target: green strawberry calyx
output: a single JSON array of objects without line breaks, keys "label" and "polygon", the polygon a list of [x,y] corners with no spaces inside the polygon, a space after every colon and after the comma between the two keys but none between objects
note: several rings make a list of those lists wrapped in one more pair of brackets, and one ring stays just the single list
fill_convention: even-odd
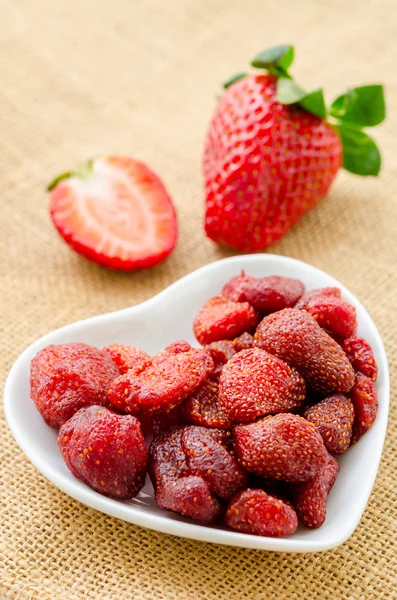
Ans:
[{"label": "green strawberry calyx", "polygon": [[[337,97],[328,108],[325,102],[323,90],[319,88],[312,91],[307,91],[296,83],[290,74],[289,69],[293,62],[295,53],[293,45],[280,45],[260,52],[251,62],[251,66],[265,70],[277,78],[276,100],[282,104],[289,105],[298,105],[305,110],[332,124],[339,134],[343,148],[343,167],[350,172],[363,176],[378,175],[381,167],[381,156],[375,141],[362,129],[378,125],[385,119],[386,113],[383,86],[379,84],[365,85],[348,89],[345,93]],[[248,75],[248,72],[239,72],[223,84],[227,88]]]},{"label": "green strawberry calyx", "polygon": [[51,191],[62,181],[74,177],[81,179],[87,179],[93,172],[94,160],[88,160],[83,163],[76,169],[72,171],[68,171],[61,174],[54,178],[47,187],[47,191]]}]

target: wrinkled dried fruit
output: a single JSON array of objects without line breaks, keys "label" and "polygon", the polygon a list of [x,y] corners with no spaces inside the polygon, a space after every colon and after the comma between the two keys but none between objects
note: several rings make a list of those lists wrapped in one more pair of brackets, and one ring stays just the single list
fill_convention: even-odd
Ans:
[{"label": "wrinkled dried fruit", "polygon": [[251,304],[254,308],[264,314],[269,314],[287,308],[293,307],[302,295],[304,291],[304,285],[299,280],[277,276],[269,276],[254,281],[244,286],[245,294],[245,300]]},{"label": "wrinkled dried fruit", "polygon": [[298,523],[297,515],[291,504],[278,498],[274,497],[259,489],[247,489],[236,494],[230,503],[225,516],[225,521],[227,525],[241,532],[256,535],[275,537],[292,534],[296,531]]},{"label": "wrinkled dried fruit", "polygon": [[61,452],[66,463],[73,475],[101,494],[119,499],[129,499],[135,497],[142,488],[145,482],[148,454],[139,422],[136,418],[130,415],[119,415],[99,405],[81,409],[60,428],[58,441]]},{"label": "wrinkled dried fruit", "polygon": [[119,375],[118,369],[109,356],[101,350],[83,343],[69,343],[71,344],[50,345],[43,349],[32,359],[30,381],[31,397],[40,413],[48,425],[55,428],[59,427],[74,415],[80,408],[95,405],[109,406],[106,395],[107,390],[112,381]]},{"label": "wrinkled dried fruit", "polygon": [[201,477],[195,476],[188,476],[177,480],[171,481],[167,481],[163,488],[156,494],[156,500],[159,506],[164,509],[179,513],[194,520],[205,523],[215,523],[220,517],[222,512],[222,508],[219,502],[211,492],[207,484]]},{"label": "wrinkled dried fruit", "polygon": [[342,347],[355,370],[375,381],[377,380],[378,368],[371,346],[367,341],[360,337],[350,337],[342,341]]},{"label": "wrinkled dried fruit", "polygon": [[350,397],[354,407],[355,417],[353,425],[353,431],[351,441],[351,445],[355,444],[361,436],[365,434],[375,420],[378,409],[378,398],[376,388],[373,381],[361,373],[357,373],[354,385],[350,393]]},{"label": "wrinkled dried fruit", "polygon": [[184,402],[183,407],[187,420],[192,423],[206,427],[213,428],[218,428],[228,430],[232,429],[232,424],[228,417],[224,407],[219,398],[219,391],[218,393],[219,384],[216,379],[211,378],[205,381],[199,389],[190,397]]},{"label": "wrinkled dried fruit", "polygon": [[318,297],[328,297],[341,298],[341,290],[336,287],[325,287],[316,289],[315,289],[305,293],[296,304],[294,308],[305,309],[309,302],[313,300]]},{"label": "wrinkled dried fruit", "polygon": [[258,320],[255,310],[246,302],[233,302],[221,296],[217,296],[208,300],[203,306],[194,321],[193,327],[196,338],[202,344],[208,344],[220,340],[227,340],[232,339],[247,331],[251,331],[256,327]]},{"label": "wrinkled dried fruit", "polygon": [[168,412],[158,412],[154,413],[151,417],[151,429],[153,437],[157,437],[161,433],[168,430],[172,427],[178,425],[183,425],[187,424],[186,414],[183,408],[183,404],[179,404]]},{"label": "wrinkled dried fruit", "polygon": [[188,467],[192,475],[201,476],[208,485],[210,489],[220,497],[224,499],[229,499],[240,489],[247,486],[248,482],[248,478],[247,474],[221,443],[213,434],[214,432],[203,427],[193,426],[189,426],[184,428],[181,439]]},{"label": "wrinkled dried fruit", "polygon": [[215,368],[212,374],[210,374],[210,378],[218,381],[220,373],[221,373],[224,365],[234,354],[239,352],[242,350],[250,348],[253,346],[254,339],[252,335],[246,332],[232,340],[222,340],[206,345],[205,350],[209,353],[213,360],[215,365]]},{"label": "wrinkled dried fruit", "polygon": [[174,426],[158,435],[151,443],[149,450],[149,457],[148,470],[155,492],[164,486],[167,481],[173,481],[182,477],[191,474],[186,463],[185,454],[182,448],[181,442],[181,438],[183,427],[179,426]]},{"label": "wrinkled dried fruit", "polygon": [[253,347],[254,339],[252,335],[247,332],[246,332],[241,335],[237,337],[231,342],[234,349],[236,353],[241,351],[242,350],[248,349]]},{"label": "wrinkled dried fruit", "polygon": [[155,492],[156,501],[160,507],[180,513],[185,516],[204,522],[213,522],[219,518],[221,513],[221,507],[218,501],[203,478],[191,475],[181,441],[184,428],[176,426],[161,434],[152,441],[149,451],[149,473]]},{"label": "wrinkled dried fruit", "polygon": [[136,415],[140,410],[144,412],[167,411],[179,404],[196,390],[213,370],[214,366],[211,357],[202,349],[187,347],[187,342],[178,342],[177,346],[169,347],[153,357],[151,362],[141,371],[132,375],[128,372],[115,380],[108,390],[108,400],[118,409]]},{"label": "wrinkled dried fruit", "polygon": [[342,299],[329,294],[324,296],[319,294],[308,300],[303,308],[316,320],[321,327],[329,332],[333,337],[340,338],[350,337],[355,334],[357,327],[357,319],[355,307],[346,301]]},{"label": "wrinkled dried fruit", "polygon": [[274,275],[261,278],[254,278],[246,275],[243,271],[240,275],[233,278],[223,287],[222,294],[230,300],[241,302],[247,302],[252,305],[255,309],[263,314],[269,314],[288,307],[293,307],[301,297],[304,291],[304,285],[298,280]]},{"label": "wrinkled dried fruit", "polygon": [[303,416],[309,421],[315,425],[322,437],[326,448],[332,454],[341,454],[347,450],[350,444],[354,418],[354,409],[351,400],[342,394],[335,394],[319,402],[306,410]]},{"label": "wrinkled dried fruit", "polygon": [[151,358],[147,353],[139,349],[126,345],[115,343],[103,348],[103,351],[106,352],[117,366],[119,370],[120,374],[125,374],[128,370],[133,369],[138,371],[144,368],[148,362],[150,362]]},{"label": "wrinkled dried fruit", "polygon": [[247,275],[242,270],[241,274],[234,277],[227,282],[224,286],[222,290],[222,294],[224,297],[236,302],[245,301],[245,286],[255,281],[255,278]]},{"label": "wrinkled dried fruit", "polygon": [[204,347],[213,360],[215,367],[222,366],[235,354],[235,350],[233,346],[233,342],[229,340],[221,340],[207,345]]},{"label": "wrinkled dried fruit", "polygon": [[318,528],[324,523],[326,515],[326,506],[329,493],[334,484],[340,468],[336,459],[329,455],[327,462],[318,474],[312,479],[308,481],[300,483],[293,483],[291,487],[294,505],[299,518],[304,525],[309,528]]},{"label": "wrinkled dried fruit", "polygon": [[326,464],[328,457],[322,438],[315,426],[299,416],[288,413],[263,418],[254,423],[235,426],[233,436],[235,440],[235,454],[241,464],[249,471],[266,478],[280,479],[287,481],[305,481],[314,477]]},{"label": "wrinkled dried fruit", "polygon": [[164,352],[167,352],[173,354],[177,354],[185,352],[189,352],[192,349],[191,346],[187,341],[183,340],[179,340],[173,342],[167,346],[164,350]]},{"label": "wrinkled dried fruit", "polygon": [[298,372],[279,359],[258,348],[252,348],[238,353],[225,365],[220,376],[219,391],[219,397],[231,422],[249,422],[260,416],[282,412],[287,412],[300,406],[305,398],[305,382]]},{"label": "wrinkled dried fruit", "polygon": [[283,310],[265,317],[259,325],[256,331],[254,344],[279,358],[297,370],[304,378],[308,387],[321,392],[348,392],[354,384],[354,371],[346,355],[338,343],[330,337],[306,311],[293,308]]}]

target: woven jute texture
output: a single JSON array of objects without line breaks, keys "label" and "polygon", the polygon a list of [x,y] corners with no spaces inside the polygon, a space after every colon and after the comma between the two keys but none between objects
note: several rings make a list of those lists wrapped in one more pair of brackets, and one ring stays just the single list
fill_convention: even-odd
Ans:
[{"label": "woven jute texture", "polygon": [[[37,337],[72,321],[132,305],[146,299],[197,267],[232,253],[215,247],[206,239],[202,229],[203,201],[201,158],[204,134],[223,80],[243,67],[258,50],[278,43],[293,42],[299,48],[295,74],[309,90],[324,84],[330,97],[354,83],[381,81],[386,84],[389,120],[374,133],[385,155],[381,178],[368,180],[340,173],[328,198],[270,251],[304,260],[330,272],[359,296],[373,317],[387,346],[393,383],[397,376],[397,278],[396,57],[397,5],[395,0],[250,0],[242,1],[176,0],[0,0],[0,148],[1,366],[3,378],[21,351]],[[175,538],[115,520],[81,505],[56,489],[37,472],[13,441],[2,416],[1,459],[1,522],[0,597],[21,600],[122,600],[154,598],[178,599],[377,600],[396,597],[396,412],[393,399],[388,435],[376,484],[361,523],[351,538],[339,548],[322,554],[288,555],[222,547]],[[150,271],[122,274],[101,269],[76,255],[57,237],[48,216],[45,186],[54,175],[75,166],[81,159],[111,152],[131,154],[148,162],[163,177],[178,207],[180,234],[177,248],[167,262]]]}]

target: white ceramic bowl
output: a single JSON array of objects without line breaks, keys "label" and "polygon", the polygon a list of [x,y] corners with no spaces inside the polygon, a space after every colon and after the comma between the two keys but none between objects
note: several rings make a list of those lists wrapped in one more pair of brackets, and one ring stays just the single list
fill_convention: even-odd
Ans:
[{"label": "white ceramic bowl", "polygon": [[[387,422],[389,398],[389,380],[387,360],[383,344],[374,323],[360,302],[334,278],[314,267],[291,258],[266,254],[233,257],[212,263],[184,277],[153,298],[139,305],[116,312],[95,317],[66,326],[44,336],[27,348],[17,360],[9,373],[4,394],[6,417],[12,433],[25,454],[42,474],[60,489],[86,505],[123,520],[165,533],[208,542],[266,550],[289,552],[310,552],[327,550],[341,544],[353,533],[364,511],[374,483],[383,447]],[[184,339],[196,345],[192,329],[193,319],[205,300],[219,292],[225,282],[243,269],[253,277],[275,274],[298,278],[303,281],[307,289],[328,286],[340,286],[344,298],[356,306],[359,325],[359,334],[366,338],[373,348],[379,367],[377,386],[379,397],[379,411],[375,422],[367,434],[340,458],[341,470],[329,497],[326,522],[318,530],[310,530],[300,526],[295,534],[281,538],[260,537],[236,532],[220,525],[215,527],[199,525],[176,514],[159,509],[155,504],[152,487],[149,481],[136,499],[126,502],[110,499],[97,493],[75,478],[68,470],[57,447],[57,432],[44,423],[29,395],[29,377],[30,361],[40,349],[48,345],[70,342],[83,342],[101,347],[114,342],[130,344],[141,348],[150,353],[155,353],[176,339]]]}]

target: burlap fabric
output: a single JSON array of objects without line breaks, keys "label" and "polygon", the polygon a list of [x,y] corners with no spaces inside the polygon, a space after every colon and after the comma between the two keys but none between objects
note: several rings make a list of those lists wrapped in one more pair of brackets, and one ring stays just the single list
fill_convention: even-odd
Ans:
[{"label": "burlap fabric", "polygon": [[[309,89],[324,84],[331,97],[350,84],[379,80],[386,84],[390,117],[375,134],[384,152],[384,168],[380,179],[361,179],[341,173],[328,198],[270,251],[306,260],[337,277],[361,298],[376,322],[386,343],[394,382],[397,374],[396,277],[397,249],[396,116],[397,92],[395,75],[397,12],[395,0],[204,1],[62,0],[3,0],[0,4],[0,128],[2,144],[0,173],[1,315],[3,331],[0,353],[3,377],[25,346],[46,332],[75,320],[141,302],[197,267],[229,254],[206,241],[201,225],[203,197],[200,164],[204,135],[222,79],[242,68],[258,49],[289,40],[299,48],[295,72]],[[354,535],[341,548],[322,554],[286,555],[217,546],[175,538],[115,520],[79,504],[56,489],[39,474],[20,451],[2,420],[1,457],[1,597],[22,600],[124,600],[150,598],[321,600],[396,598],[396,501],[395,450],[397,438],[393,401],[389,429],[378,479],[364,516]],[[180,236],[177,248],[168,261],[154,270],[132,274],[120,274],[103,270],[72,253],[58,238],[49,222],[45,185],[53,175],[75,165],[81,159],[109,152],[129,153],[147,161],[162,175],[174,198],[179,212]]]}]

